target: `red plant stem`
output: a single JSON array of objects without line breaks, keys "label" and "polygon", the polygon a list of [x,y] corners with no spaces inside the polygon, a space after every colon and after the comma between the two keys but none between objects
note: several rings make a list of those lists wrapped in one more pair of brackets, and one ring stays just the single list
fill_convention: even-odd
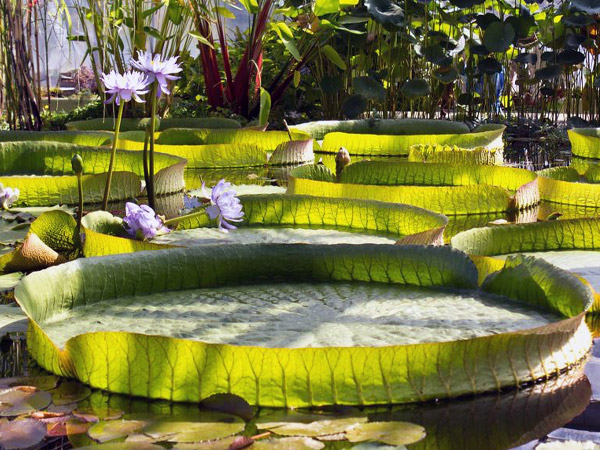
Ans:
[{"label": "red plant stem", "polygon": [[234,83],[232,74],[227,42],[225,36],[225,31],[224,27],[223,22],[219,13],[217,11],[217,24],[218,36],[220,44],[223,57],[223,64],[226,80],[225,94],[228,102],[233,104],[233,97]]}]

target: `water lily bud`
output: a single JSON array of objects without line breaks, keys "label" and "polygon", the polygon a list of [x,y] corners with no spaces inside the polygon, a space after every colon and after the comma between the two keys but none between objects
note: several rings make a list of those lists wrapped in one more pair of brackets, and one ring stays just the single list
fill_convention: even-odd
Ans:
[{"label": "water lily bud", "polygon": [[[138,124],[138,128],[141,130],[150,130],[151,120],[150,118],[144,118],[140,120]],[[159,116],[155,116],[155,120],[154,124],[155,128],[155,131],[159,130],[161,121]]]},{"label": "water lily bud", "polygon": [[336,164],[336,176],[338,180],[339,180],[343,171],[345,167],[351,163],[351,158],[349,153],[347,149],[343,147],[341,147],[337,154],[335,158]]},{"label": "water lily bud", "polygon": [[72,168],[75,174],[80,175],[83,173],[83,162],[82,158],[79,154],[75,154],[71,160]]}]

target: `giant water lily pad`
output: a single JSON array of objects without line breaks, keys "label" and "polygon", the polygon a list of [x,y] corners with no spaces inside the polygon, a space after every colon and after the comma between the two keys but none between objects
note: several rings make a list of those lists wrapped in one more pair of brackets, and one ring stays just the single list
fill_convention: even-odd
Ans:
[{"label": "giant water lily pad", "polygon": [[83,219],[86,235],[84,250],[85,256],[93,256],[163,248],[159,244],[182,246],[233,243],[313,243],[331,244],[336,243],[377,243],[390,244],[398,241],[405,244],[441,244],[444,229],[447,219],[443,216],[418,208],[405,205],[396,205],[370,201],[351,201],[343,199],[321,198],[309,196],[291,196],[283,194],[245,195],[240,197],[245,215],[243,222],[235,224],[241,227],[234,232],[225,234],[217,230],[206,214],[180,221],[173,228],[177,230],[152,242],[147,243],[126,239],[121,220],[107,213],[98,212],[90,214]]},{"label": "giant water lily pad", "polygon": [[[209,246],[83,259],[28,275],[16,286],[15,297],[32,322],[27,336],[30,354],[43,367],[61,375],[76,378],[93,387],[140,396],[178,401],[199,401],[213,394],[227,392],[240,396],[252,404],[275,406],[311,406],[329,404],[375,404],[425,400],[480,392],[523,383],[559,371],[587,354],[592,339],[582,318],[593,301],[593,292],[575,276],[535,259],[518,259],[479,289],[477,269],[465,254],[445,247],[381,246],[229,245]],[[438,305],[460,301],[461,296],[498,302],[496,307],[512,316],[518,307],[528,319],[525,329],[517,329],[514,318],[504,321],[510,328],[498,333],[493,327],[474,338],[472,328],[456,340],[447,340],[412,344],[394,335],[419,314],[394,311],[380,315],[372,302],[385,310],[413,294],[424,299],[417,304],[429,305],[424,296],[445,297]],[[88,334],[90,314],[80,315],[87,322],[67,335],[63,326],[51,327],[66,317],[97,307],[100,314],[92,316],[105,325],[103,330]],[[436,335],[434,321],[430,327],[419,325],[416,336]],[[273,341],[273,324],[286,323],[287,331]],[[190,335],[175,337],[184,322],[188,324]],[[164,312],[179,323],[165,327]],[[531,314],[542,314],[542,321],[533,326]],[[437,321],[452,314],[440,315],[430,311]],[[342,316],[347,323],[341,329],[337,324]],[[126,332],[114,328],[128,322]],[[266,327],[258,323],[258,317],[270,323]],[[487,320],[493,317],[486,311],[480,316]],[[287,290],[287,300],[282,300],[281,289]],[[139,306],[129,310],[126,305],[137,302]],[[539,286],[531,298],[531,285]],[[228,310],[227,320],[217,318]],[[189,329],[198,318],[198,329]],[[357,288],[361,293],[348,301]]]},{"label": "giant water lily pad", "polygon": [[297,131],[306,132],[315,139],[322,140],[327,133],[336,132],[363,134],[406,135],[413,135],[460,134],[469,133],[470,129],[465,123],[442,120],[416,119],[365,119],[361,120],[334,120],[309,122],[292,126],[292,129]]},{"label": "giant water lily pad", "polygon": [[540,197],[546,201],[560,204],[575,205],[586,207],[600,207],[600,185],[597,180],[598,174],[598,168],[590,168],[583,174],[573,167],[556,167],[538,172],[539,176],[539,181]]},{"label": "giant water lily pad", "polygon": [[414,145],[410,147],[408,158],[409,162],[428,162],[468,164],[502,165],[504,161],[502,148],[494,148],[478,147],[471,149],[466,149],[456,146],[433,144],[423,144],[419,145]]},{"label": "giant water lily pad", "polygon": [[571,145],[573,155],[586,158],[600,158],[600,128],[574,128],[567,131]]},{"label": "giant water lily pad", "polygon": [[[85,203],[101,202],[110,158],[110,149],[97,148],[57,142],[0,142],[0,152],[2,156],[0,164],[0,181],[5,186],[9,186],[21,190],[17,205],[38,206],[49,206],[59,204],[77,204],[78,200],[77,177],[72,173],[71,160],[75,154],[81,155],[84,162],[84,173],[82,180]],[[136,152],[124,152],[117,152],[110,196],[110,200],[122,200],[140,195],[142,190],[141,179],[143,175],[142,160]],[[155,183],[157,194],[166,194],[180,191],[184,189],[183,172],[186,163],[185,159],[158,153],[155,157],[156,177]]]},{"label": "giant water lily pad", "polygon": [[[280,152],[280,147],[291,142],[288,133],[279,131],[231,130],[207,130],[177,129],[156,133],[155,151],[184,158],[188,161],[188,168],[227,168],[261,166],[267,164],[267,152]],[[144,146],[144,134],[138,132],[122,133],[117,145],[119,149],[134,151],[142,151]],[[281,160],[281,154],[268,162],[273,165],[305,162],[307,158],[303,151],[298,155],[291,151]],[[309,136],[301,132],[292,132],[293,142],[305,142]]]},{"label": "giant water lily pad", "polygon": [[[563,269],[571,271],[587,280],[596,291],[600,292],[600,219],[585,218],[515,225],[498,226],[474,229],[459,234],[452,238],[452,245],[471,254],[490,256],[523,253],[542,258]],[[592,310],[600,309],[600,299],[597,299]]]},{"label": "giant water lily pad", "polygon": [[437,212],[456,215],[498,212],[529,207],[539,203],[539,193],[535,174],[527,170],[496,166],[429,163],[364,161],[346,166],[339,183],[327,168],[307,165],[294,169],[291,174],[288,189],[288,194],[316,195],[345,198],[366,199],[410,204]]},{"label": "giant water lily pad", "polygon": [[368,134],[349,132],[331,132],[326,135],[321,146],[321,151],[331,153],[337,153],[341,147],[345,147],[351,155],[385,155],[389,156],[408,155],[411,146],[420,144],[433,145],[442,145],[455,146],[466,149],[472,149],[477,147],[496,148],[503,148],[502,137],[504,126],[500,125],[484,125],[470,133],[450,134],[435,134],[434,126],[430,133],[398,135],[388,134]]}]

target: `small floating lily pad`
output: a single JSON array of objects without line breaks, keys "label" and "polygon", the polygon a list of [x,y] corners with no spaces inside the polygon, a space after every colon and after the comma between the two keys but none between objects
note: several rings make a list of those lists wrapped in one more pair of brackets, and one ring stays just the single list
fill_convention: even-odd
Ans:
[{"label": "small floating lily pad", "polygon": [[376,441],[391,445],[408,445],[422,440],[426,435],[425,430],[422,426],[406,422],[373,422],[369,423],[361,423],[353,426],[346,430],[346,437],[351,442]]},{"label": "small floating lily pad", "polygon": [[28,448],[40,443],[46,435],[47,430],[45,424],[32,419],[25,419],[4,423],[0,423],[0,447],[6,450],[14,450]]},{"label": "small floating lily pad", "polygon": [[106,442],[125,437],[133,433],[140,431],[146,424],[144,421],[130,420],[115,420],[111,421],[101,421],[91,426],[88,430],[88,436],[93,439],[101,443]]},{"label": "small floating lily pad", "polygon": [[89,397],[91,394],[91,390],[86,386],[80,383],[73,381],[63,381],[57,388],[51,391],[53,403],[58,406],[65,405],[82,401]]},{"label": "small floating lily pad", "polygon": [[144,433],[154,438],[175,442],[188,443],[208,441],[227,437],[239,433],[245,429],[245,421],[230,415],[217,413],[210,413],[202,416],[203,422],[193,421],[186,421],[170,420],[162,421],[151,424],[144,428]]},{"label": "small floating lily pad", "polygon": [[120,442],[116,443],[104,443],[96,445],[87,446],[79,447],[73,450],[165,450],[162,446],[150,443],[130,442]]},{"label": "small floating lily pad", "polygon": [[34,388],[30,387],[15,387],[0,392],[0,416],[6,417],[15,416],[26,414],[43,409],[49,406],[52,401],[52,397],[49,393],[42,391],[38,391]]},{"label": "small floating lily pad", "polygon": [[348,418],[318,420],[309,423],[279,422],[256,424],[261,429],[267,429],[278,435],[287,436],[295,436],[314,437],[337,434],[343,432],[350,427],[357,424],[362,423],[367,421],[367,417],[352,417]]},{"label": "small floating lily pad", "polygon": [[28,377],[19,377],[5,378],[0,380],[0,384],[8,387],[25,386],[31,386],[36,388],[41,391],[47,391],[53,389],[57,386],[59,380],[57,376],[51,375],[46,376]]},{"label": "small floating lily pad", "polygon": [[318,450],[322,449],[326,446],[317,440],[307,437],[287,437],[285,438],[268,438],[270,439],[256,441],[251,448],[255,450]]}]

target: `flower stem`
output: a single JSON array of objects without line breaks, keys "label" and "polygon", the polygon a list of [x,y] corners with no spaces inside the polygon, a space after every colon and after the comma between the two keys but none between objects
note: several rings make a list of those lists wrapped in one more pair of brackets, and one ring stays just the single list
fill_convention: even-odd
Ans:
[{"label": "flower stem", "polygon": [[107,211],[110,190],[111,186],[112,178],[114,167],[114,163],[116,155],[116,150],[119,133],[125,102],[121,101],[118,112],[114,135],[110,161],[108,171],[105,189],[103,198],[102,209]]},{"label": "flower stem", "polygon": [[152,103],[151,104],[150,140],[150,145],[148,163],[148,170],[149,172],[147,188],[149,206],[155,210],[154,168],[154,152],[155,130],[155,119],[158,99],[156,94],[157,92],[157,82],[155,82],[151,92]]},{"label": "flower stem", "polygon": [[83,213],[83,192],[82,179],[82,175],[81,173],[77,173],[78,191],[78,208],[77,223],[77,227],[78,233],[81,233],[81,225]]},{"label": "flower stem", "polygon": [[148,156],[148,147],[150,135],[149,127],[145,130],[145,134],[143,150],[143,160],[144,178],[146,187],[150,184],[149,179]]}]

